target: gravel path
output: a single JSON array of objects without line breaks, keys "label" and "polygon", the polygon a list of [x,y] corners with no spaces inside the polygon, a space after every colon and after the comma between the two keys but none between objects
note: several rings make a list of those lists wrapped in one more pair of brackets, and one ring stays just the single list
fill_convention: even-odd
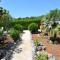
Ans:
[{"label": "gravel path", "polygon": [[13,60],[34,60],[32,59],[33,55],[32,49],[33,51],[32,44],[32,39],[30,31],[26,30],[23,32],[25,32],[22,36],[22,41],[23,43],[17,47],[17,49],[22,48],[22,51],[20,53],[14,52],[12,59]]}]

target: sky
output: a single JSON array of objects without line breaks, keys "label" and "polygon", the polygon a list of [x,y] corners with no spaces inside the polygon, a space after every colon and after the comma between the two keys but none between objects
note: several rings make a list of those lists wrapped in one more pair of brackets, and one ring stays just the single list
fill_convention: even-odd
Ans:
[{"label": "sky", "polygon": [[38,16],[48,13],[49,11],[57,8],[60,9],[60,0],[2,0],[0,3],[0,7],[2,7],[8,10],[12,17],[16,18],[21,17],[25,17]]}]

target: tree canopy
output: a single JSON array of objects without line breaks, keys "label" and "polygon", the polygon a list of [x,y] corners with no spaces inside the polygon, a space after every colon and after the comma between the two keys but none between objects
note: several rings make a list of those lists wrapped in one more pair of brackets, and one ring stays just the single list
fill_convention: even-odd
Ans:
[{"label": "tree canopy", "polygon": [[1,6],[0,8],[0,25],[4,27],[5,29],[9,27],[10,21],[12,17],[11,16],[9,13],[9,11],[7,11],[7,10],[2,8]]},{"label": "tree canopy", "polygon": [[[19,24],[23,26],[23,29],[28,29],[29,24],[34,23],[36,23],[38,25],[38,29],[40,27],[40,23],[43,22],[48,22],[46,24],[50,23],[49,24],[51,23],[51,20],[54,24],[54,22],[59,20],[60,22],[60,10],[58,9],[50,10],[50,12],[44,15],[39,16],[35,17],[34,16],[30,17],[20,18],[22,17],[17,18],[13,18],[12,20],[11,14],[10,16],[9,11],[7,11],[7,10],[2,8],[1,6],[0,8],[0,26],[4,26],[5,28],[10,26],[10,22],[11,23],[11,27],[13,27],[17,24]],[[8,24],[7,25],[7,23],[8,23]]]}]

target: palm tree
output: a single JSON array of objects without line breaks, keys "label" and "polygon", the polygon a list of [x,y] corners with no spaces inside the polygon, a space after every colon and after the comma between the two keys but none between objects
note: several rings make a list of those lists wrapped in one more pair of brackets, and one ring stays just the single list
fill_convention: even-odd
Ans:
[{"label": "palm tree", "polygon": [[50,13],[49,12],[46,16],[47,21],[48,19],[48,23],[50,21],[54,22],[58,20],[60,20],[60,10],[56,9],[55,10],[51,10]]}]

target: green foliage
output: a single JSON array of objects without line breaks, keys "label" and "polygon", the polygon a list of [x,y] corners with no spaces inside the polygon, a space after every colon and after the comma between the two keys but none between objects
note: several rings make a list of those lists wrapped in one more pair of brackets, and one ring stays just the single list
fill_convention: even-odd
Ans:
[{"label": "green foliage", "polygon": [[33,33],[37,32],[38,28],[38,25],[35,23],[31,23],[28,27],[29,30]]},{"label": "green foliage", "polygon": [[47,57],[48,57],[47,54],[41,54],[35,58],[37,59],[35,60],[48,60]]},{"label": "green foliage", "polygon": [[39,42],[37,39],[33,41],[35,42],[34,43],[36,47],[38,46]]},{"label": "green foliage", "polygon": [[56,9],[52,10],[51,10],[49,14],[47,14],[47,17],[49,21],[51,21],[60,20],[60,10]]},{"label": "green foliage", "polygon": [[3,26],[5,30],[9,28],[10,27],[10,23],[11,17],[9,13],[5,8],[4,10],[1,6],[0,9],[0,26],[2,27]]},{"label": "green foliage", "polygon": [[[30,17],[22,18],[18,18],[12,21],[11,22],[12,27],[16,25],[17,24],[21,24],[23,27],[23,29],[28,29],[29,24],[34,23],[36,23],[38,26],[39,27],[41,22],[46,22],[50,24],[50,21],[54,22],[58,20],[60,20],[60,10],[56,9],[52,10],[48,13],[48,14],[37,17]],[[56,24],[53,24],[53,27],[56,27]]]},{"label": "green foliage", "polygon": [[53,22],[52,27],[53,29],[57,27],[57,23]]},{"label": "green foliage", "polygon": [[22,32],[23,30],[23,29],[22,25],[18,24],[17,23],[14,27],[14,29],[15,29]]},{"label": "green foliage", "polygon": [[34,23],[36,23],[39,27],[40,21],[40,19],[38,18],[32,18],[34,19],[29,18],[25,18],[23,19],[22,17],[21,19],[17,20],[19,19],[16,19],[12,21],[11,22],[12,27],[16,25],[17,24],[21,24],[23,27],[23,29],[28,29],[29,24]]},{"label": "green foliage", "polygon": [[53,45],[56,40],[57,36],[57,31],[54,29],[51,30],[51,35],[50,39],[53,43]]},{"label": "green foliage", "polygon": [[17,41],[19,38],[19,31],[17,30],[12,30],[11,29],[10,34],[14,40],[15,41]]},{"label": "green foliage", "polygon": [[57,27],[55,29],[57,32],[60,31],[60,25],[57,25]]},{"label": "green foliage", "polygon": [[1,31],[0,33],[0,37],[1,37],[3,33]]},{"label": "green foliage", "polygon": [[[29,24],[34,23],[36,23],[38,26],[39,29],[40,25],[41,22],[46,22],[47,20],[47,22],[51,21],[54,22],[56,20],[60,20],[60,10],[56,9],[50,11],[48,14],[36,17],[31,17],[21,18],[17,18],[16,20],[16,18],[12,20],[12,18],[7,10],[2,8],[1,6],[0,9],[0,26],[3,26],[5,30],[11,27],[13,27],[18,24],[21,24],[23,27],[23,29],[28,29]],[[55,27],[55,23],[53,26]],[[20,25],[20,27],[21,27],[21,26]]]}]

